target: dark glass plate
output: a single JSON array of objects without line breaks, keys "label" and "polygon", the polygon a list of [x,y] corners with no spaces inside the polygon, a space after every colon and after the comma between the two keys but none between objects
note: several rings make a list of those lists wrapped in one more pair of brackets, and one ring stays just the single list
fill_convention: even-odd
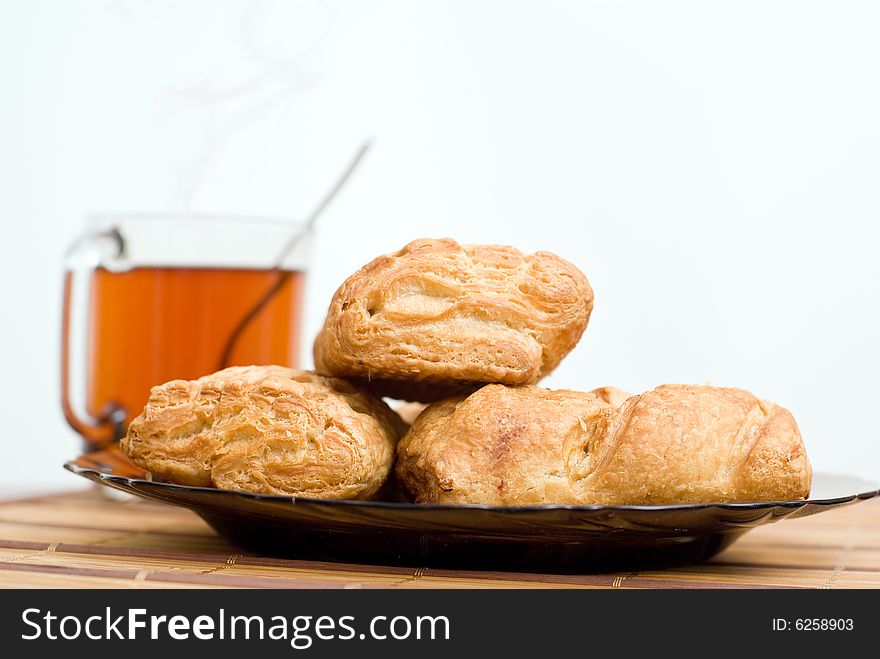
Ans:
[{"label": "dark glass plate", "polygon": [[475,569],[568,572],[643,570],[699,562],[713,556],[751,528],[788,518],[799,518],[873,498],[879,495],[878,484],[851,477],[816,473],[809,500],[745,503],[715,503],[654,506],[536,506],[507,508],[472,505],[436,505],[375,501],[341,501],[295,498],[172,484],[145,480],[146,472],[132,464],[116,446],[86,454],[64,465],[66,469],[91,480],[142,497],[192,509],[229,541],[260,554],[314,560]]}]

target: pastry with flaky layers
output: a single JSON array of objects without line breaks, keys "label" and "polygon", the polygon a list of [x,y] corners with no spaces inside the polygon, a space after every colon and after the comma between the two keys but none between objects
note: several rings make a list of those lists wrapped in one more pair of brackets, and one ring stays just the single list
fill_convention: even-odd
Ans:
[{"label": "pastry with flaky layers", "polygon": [[585,276],[572,264],[546,251],[528,255],[506,246],[461,245],[450,239],[419,239],[392,254],[378,257],[348,278],[336,292],[314,346],[315,367],[320,373],[353,379],[378,395],[427,402],[458,393],[470,392],[487,383],[533,384],[552,371],[576,344],[587,326],[593,303],[593,293]]},{"label": "pastry with flaky layers", "polygon": [[797,425],[788,411],[739,389],[669,384],[627,399],[622,404],[606,390],[588,393],[548,390],[532,386],[512,387],[488,385],[473,394],[436,402],[421,413],[398,446],[397,479],[419,503],[471,503],[506,506],[545,504],[594,504],[605,505],[764,501],[802,499],[810,492],[811,469]]},{"label": "pastry with flaky layers", "polygon": [[135,463],[159,478],[173,483],[285,495],[333,499],[368,498],[377,492],[391,470],[396,442],[407,426],[382,402],[341,379],[321,377],[313,373],[277,366],[231,367],[193,381],[175,380],[154,388],[143,413],[132,422],[120,446]]}]

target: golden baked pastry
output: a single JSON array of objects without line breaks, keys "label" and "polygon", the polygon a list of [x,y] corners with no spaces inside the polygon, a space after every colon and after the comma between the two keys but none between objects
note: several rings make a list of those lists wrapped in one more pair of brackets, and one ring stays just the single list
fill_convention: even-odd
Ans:
[{"label": "golden baked pastry", "polygon": [[153,388],[144,412],[133,420],[120,446],[132,461],[161,479],[179,484],[318,498],[367,498],[374,494],[387,478],[393,463],[395,444],[406,427],[385,404],[341,379],[325,378],[312,373],[278,366],[230,367],[193,381],[177,380]]},{"label": "golden baked pastry", "polygon": [[380,396],[428,402],[454,394],[470,392],[487,383],[533,384],[552,371],[580,339],[592,311],[593,293],[585,276],[573,264],[545,251],[526,256],[512,247],[498,246],[460,245],[451,239],[419,239],[393,254],[378,257],[347,279],[334,295],[324,324],[313,346],[317,372],[353,379]]},{"label": "golden baked pastry", "polygon": [[811,482],[811,469],[799,431],[790,412],[742,390],[701,386],[665,385],[627,400],[617,408],[597,394],[547,390],[532,386],[516,387],[489,385],[466,397],[453,398],[432,404],[417,419],[398,447],[397,478],[418,502],[447,503],[473,503],[506,506],[541,504],[599,504],[606,505],[787,500],[807,497]]}]

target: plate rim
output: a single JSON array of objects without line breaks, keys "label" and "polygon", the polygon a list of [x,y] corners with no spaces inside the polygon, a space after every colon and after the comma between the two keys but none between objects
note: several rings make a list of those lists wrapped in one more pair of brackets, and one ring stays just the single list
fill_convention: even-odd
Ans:
[{"label": "plate rim", "polygon": [[834,506],[858,500],[867,500],[880,496],[880,484],[857,476],[828,472],[818,472],[823,475],[857,479],[874,488],[865,491],[833,498],[739,502],[713,502],[643,505],[557,504],[536,504],[525,506],[494,506],[483,504],[445,504],[346,499],[321,499],[251,492],[210,487],[184,485],[106,473],[77,464],[76,460],[106,449],[99,449],[81,455],[64,463],[63,467],[70,472],[88,479],[127,485],[136,490],[141,486],[155,486],[159,489],[215,495],[229,495],[262,502],[271,502],[295,505],[304,504],[330,506],[354,506],[358,508],[415,511],[458,511],[469,510],[505,514],[532,513],[547,511],[595,512],[636,511],[648,512],[698,510],[715,508],[725,510],[758,510],[768,508],[786,508],[797,509],[807,505]]}]

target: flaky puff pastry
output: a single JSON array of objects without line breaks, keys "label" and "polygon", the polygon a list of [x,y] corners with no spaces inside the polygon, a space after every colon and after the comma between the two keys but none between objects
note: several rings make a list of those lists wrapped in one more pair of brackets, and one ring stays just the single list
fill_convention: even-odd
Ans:
[{"label": "flaky puff pastry", "polygon": [[588,323],[594,296],[586,277],[572,264],[546,251],[527,256],[512,247],[461,245],[450,239],[419,239],[393,254],[379,257],[348,278],[334,294],[324,325],[314,344],[314,359],[318,372],[353,379],[380,396],[428,402],[459,393],[471,392],[486,383],[533,384],[552,371],[577,343]]},{"label": "flaky puff pastry", "polygon": [[458,397],[432,404],[417,419],[398,447],[397,479],[421,503],[473,503],[504,506],[543,504],[591,504],[608,505],[789,500],[808,496],[812,472],[797,425],[788,411],[739,389],[669,384],[629,398],[618,408],[601,389],[594,393],[489,385],[467,397]]},{"label": "flaky puff pastry", "polygon": [[161,479],[179,484],[328,499],[367,498],[374,494],[387,478],[393,463],[395,444],[406,427],[384,403],[343,380],[278,366],[231,367],[193,381],[177,380],[153,388],[144,412],[133,420],[120,446],[135,463]]}]

